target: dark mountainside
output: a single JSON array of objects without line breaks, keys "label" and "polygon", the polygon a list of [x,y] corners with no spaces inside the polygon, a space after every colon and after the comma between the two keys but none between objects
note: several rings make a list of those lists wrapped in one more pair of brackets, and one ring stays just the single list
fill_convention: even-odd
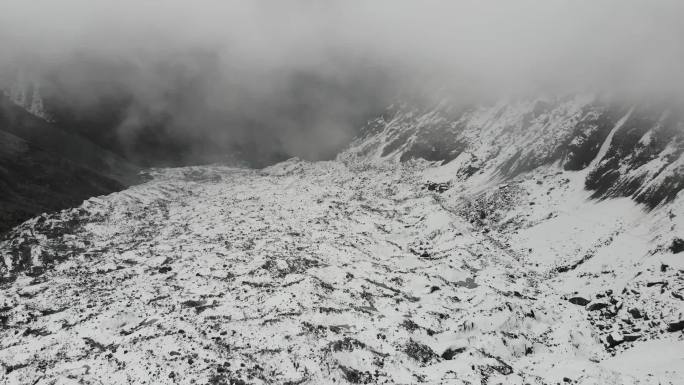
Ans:
[{"label": "dark mountainside", "polygon": [[3,232],[31,217],[47,211],[53,211],[75,206],[91,196],[106,194],[123,189],[140,180],[137,174],[138,168],[119,157],[76,134],[68,132],[57,125],[46,121],[29,113],[9,100],[5,95],[0,95],[0,135],[3,139],[0,143],[0,189],[2,196],[0,200],[0,232]]}]

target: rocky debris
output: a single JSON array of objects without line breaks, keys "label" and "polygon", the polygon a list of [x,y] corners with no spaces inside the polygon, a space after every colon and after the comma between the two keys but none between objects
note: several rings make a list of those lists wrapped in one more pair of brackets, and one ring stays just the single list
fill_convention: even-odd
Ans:
[{"label": "rocky debris", "polygon": [[340,369],[343,373],[344,377],[349,383],[356,384],[369,384],[373,382],[374,378],[370,372],[366,371],[361,371],[353,368],[340,365]]},{"label": "rocky debris", "polygon": [[356,349],[365,349],[367,345],[353,338],[349,337],[345,337],[344,339],[335,341],[330,344],[330,349],[337,352],[342,351],[352,352]]},{"label": "rocky debris", "polygon": [[409,246],[409,251],[415,255],[425,259],[430,259],[434,258],[434,252],[433,248],[430,243],[423,240],[419,240],[421,241],[415,242]]},{"label": "rocky debris", "polygon": [[428,182],[423,186],[429,191],[433,191],[438,193],[442,193],[450,189],[451,188],[451,184],[447,182],[446,183],[432,182]]},{"label": "rocky debris", "polygon": [[642,337],[640,334],[623,334],[618,332],[614,332],[609,334],[606,338],[606,344],[611,348],[617,347],[616,346],[625,342],[632,342],[637,340]]},{"label": "rocky debris", "polygon": [[9,293],[1,293],[0,291],[0,312],[5,312],[10,310],[16,306],[17,304],[17,299],[14,297],[7,294]]},{"label": "rocky debris", "polygon": [[[501,230],[505,229],[506,225],[510,225],[511,222],[499,223],[507,214],[508,207],[513,207],[519,204],[524,200],[523,191],[517,183],[510,182],[500,185],[495,189],[489,190],[479,195],[473,200],[469,200],[458,208],[460,215],[468,219],[471,224],[481,227],[496,225]],[[514,220],[511,224],[515,224]]]},{"label": "rocky debris", "polygon": [[556,271],[560,273],[565,273],[576,269],[581,265],[590,260],[594,255],[592,252],[586,254],[581,258],[575,262],[571,264],[567,265],[563,265],[556,268]]},{"label": "rocky debris", "polygon": [[[85,204],[72,229],[29,223],[0,243],[0,252],[16,251],[21,243],[36,260],[8,273],[0,291],[9,299],[0,312],[0,360],[9,383],[59,382],[65,375],[84,383],[313,384],[333,380],[337,383],[453,383],[455,378],[464,383],[555,383],[561,379],[545,373],[554,373],[568,352],[577,352],[576,361],[587,382],[619,384],[633,378],[647,379],[647,373],[627,374],[604,369],[599,362],[646,342],[676,341],[677,333],[664,333],[679,301],[673,296],[682,285],[679,270],[646,264],[650,258],[637,259],[641,273],[633,279],[635,266],[616,257],[609,269],[594,267],[595,259],[561,275],[542,261],[531,261],[533,246],[520,253],[509,237],[535,221],[504,222],[519,216],[515,207],[530,211],[528,191],[517,183],[510,183],[473,204],[453,207],[450,199],[455,187],[438,196],[421,187],[421,164],[409,162],[390,170],[326,162],[312,164],[294,160],[260,171],[207,167],[196,173],[185,169],[158,170],[149,183]],[[603,288],[617,280],[626,284],[623,292],[602,291],[590,296],[566,288],[573,280],[585,287]],[[676,383],[669,374],[652,376],[662,383]],[[43,269],[38,277],[27,276],[35,266]],[[65,372],[63,368],[85,368],[89,370]],[[546,214],[537,223],[545,225]]]},{"label": "rocky debris", "polygon": [[412,332],[421,328],[420,326],[410,319],[405,319],[401,324],[400,326],[407,330],[407,331]]},{"label": "rocky debris", "polygon": [[[609,290],[596,294],[596,299],[589,303],[585,308],[587,312],[587,318],[595,329],[595,333],[603,337],[607,351],[613,353],[630,349],[636,342],[651,339],[660,339],[665,328],[667,313],[676,310],[662,307],[663,294],[660,290],[650,293],[657,296],[658,300],[651,302],[645,302],[640,297],[646,294],[634,289],[626,288],[618,295]],[[651,285],[647,278],[630,284],[645,287],[658,287],[661,285]]]},{"label": "rocky debris", "polygon": [[413,340],[411,340],[404,346],[404,351],[408,356],[422,364],[427,364],[439,357],[429,346],[420,343]]},{"label": "rocky debris", "polygon": [[89,213],[81,209],[69,209],[61,212],[49,214],[43,214],[24,223],[14,228],[0,236],[0,248],[2,248],[4,257],[0,259],[0,273],[6,280],[21,272],[27,272],[34,277],[42,274],[45,268],[84,252],[86,244],[73,236],[80,231],[80,224],[88,221]]}]

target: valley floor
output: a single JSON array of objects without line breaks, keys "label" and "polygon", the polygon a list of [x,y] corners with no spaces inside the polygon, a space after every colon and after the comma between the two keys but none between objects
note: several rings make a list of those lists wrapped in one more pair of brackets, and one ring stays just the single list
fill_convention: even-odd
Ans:
[{"label": "valley floor", "polygon": [[[684,343],[681,330],[683,257],[663,249],[651,249],[653,240],[630,221],[645,221],[645,214],[622,201],[584,204],[584,211],[544,213],[529,204],[489,224],[485,200],[464,204],[449,193],[425,188],[425,174],[409,165],[398,167],[355,167],[338,162],[309,163],[292,160],[260,171],[218,167],[199,167],[157,171],[154,180],[118,193],[86,201],[80,208],[34,219],[17,228],[14,235],[0,243],[7,273],[23,254],[32,266],[0,286],[0,384],[322,384],[345,383],[412,384],[684,384]],[[622,213],[619,220],[605,219],[600,210]],[[583,215],[585,220],[563,221]]]}]

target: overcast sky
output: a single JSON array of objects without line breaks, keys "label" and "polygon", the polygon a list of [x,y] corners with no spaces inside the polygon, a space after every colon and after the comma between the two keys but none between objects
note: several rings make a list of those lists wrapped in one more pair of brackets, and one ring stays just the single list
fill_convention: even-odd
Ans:
[{"label": "overcast sky", "polygon": [[[19,67],[39,78],[47,73],[71,102],[86,105],[108,93],[128,91],[137,103],[126,123],[117,128],[124,136],[152,114],[166,114],[170,131],[196,137],[213,136],[219,142],[250,135],[243,122],[258,128],[267,141],[276,141],[289,152],[311,158],[326,157],[354,134],[358,121],[402,90],[448,89],[454,98],[504,97],[513,94],[525,94],[606,91],[632,96],[677,95],[684,93],[684,2],[673,0],[646,1],[624,0],[409,1],[399,0],[290,1],[66,0],[3,0],[0,5],[0,72]],[[193,97],[169,97],[186,91]]]}]

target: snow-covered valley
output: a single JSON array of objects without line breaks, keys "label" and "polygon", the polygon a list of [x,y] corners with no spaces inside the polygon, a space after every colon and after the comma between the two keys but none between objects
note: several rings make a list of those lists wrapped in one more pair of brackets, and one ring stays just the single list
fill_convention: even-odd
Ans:
[{"label": "snow-covered valley", "polygon": [[628,198],[593,202],[584,188],[582,172],[568,173],[549,166],[493,186],[431,183],[451,170],[422,160],[395,164],[372,164],[341,159],[337,161],[310,163],[294,159],[260,171],[214,166],[156,170],[151,181],[111,195],[89,199],[81,207],[35,218],[15,228],[1,241],[5,278],[2,284],[0,350],[2,383],[63,384],[211,383],[215,384],[304,383],[584,384],[677,383],[684,381],[683,303],[684,261],[668,247],[683,225],[681,196],[662,210],[647,212]]},{"label": "snow-covered valley", "polygon": [[356,1],[50,1],[0,0],[0,385],[415,385],[684,385],[684,6],[684,1]]}]

